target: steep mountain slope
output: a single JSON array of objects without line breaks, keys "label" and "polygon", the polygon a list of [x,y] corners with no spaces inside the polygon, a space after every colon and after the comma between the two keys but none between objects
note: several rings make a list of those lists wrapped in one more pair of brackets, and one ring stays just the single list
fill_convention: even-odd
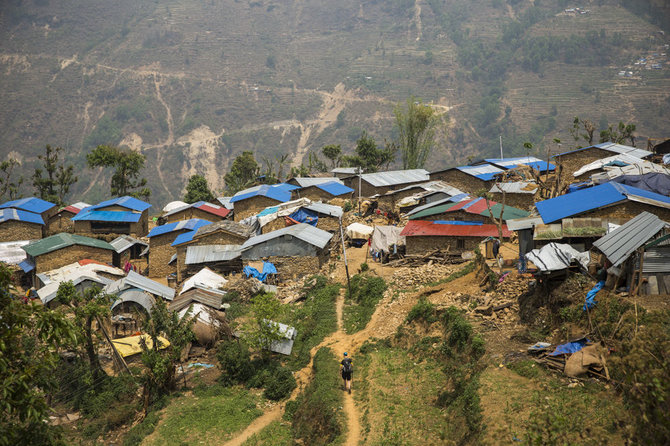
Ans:
[{"label": "steep mountain slope", "polygon": [[[102,1],[9,0],[0,4],[0,106],[0,155],[12,154],[23,162],[24,175],[29,175],[45,143],[67,147],[68,160],[77,166],[81,181],[72,192],[92,201],[105,197],[109,174],[85,169],[85,153],[99,143],[123,144],[145,153],[149,162],[145,173],[153,190],[152,203],[161,204],[180,195],[188,175],[197,172],[205,174],[216,191],[223,188],[222,177],[235,153],[254,149],[258,161],[288,152],[295,165],[325,144],[340,143],[349,151],[364,129],[380,142],[393,137],[392,112],[394,104],[414,94],[450,113],[449,139],[441,141],[429,164],[436,167],[463,161],[469,156],[495,153],[499,134],[503,136],[507,153],[523,153],[522,142],[530,139],[543,151],[542,143],[557,136],[568,142],[567,130],[575,113],[601,123],[622,120],[636,122],[641,136],[662,136],[670,107],[670,85],[665,45],[670,41],[654,23],[669,11],[661,3],[601,1],[586,2],[587,14],[564,12],[572,6],[563,0],[461,0],[446,2],[437,0],[351,1],[136,0]],[[652,54],[663,69],[650,69],[632,62]],[[632,71],[631,77],[618,76],[620,70]]]}]

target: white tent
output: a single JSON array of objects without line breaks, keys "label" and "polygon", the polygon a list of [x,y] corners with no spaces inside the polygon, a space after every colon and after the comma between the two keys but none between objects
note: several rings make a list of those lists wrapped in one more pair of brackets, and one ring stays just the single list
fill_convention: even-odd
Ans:
[{"label": "white tent", "polygon": [[353,223],[346,227],[345,233],[348,237],[352,239],[368,239],[372,234],[375,228],[359,223]]},{"label": "white tent", "polygon": [[185,292],[195,287],[204,288],[202,289],[218,290],[229,281],[222,276],[205,267],[196,274],[184,282],[180,294]]}]

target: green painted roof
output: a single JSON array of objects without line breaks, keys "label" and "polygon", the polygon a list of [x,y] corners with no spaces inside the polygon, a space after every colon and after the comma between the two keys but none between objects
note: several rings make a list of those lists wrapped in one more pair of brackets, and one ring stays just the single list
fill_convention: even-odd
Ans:
[{"label": "green painted roof", "polygon": [[[443,204],[423,210],[411,216],[409,220],[415,220],[448,212],[449,210],[456,211],[461,210],[468,213],[480,215],[486,217],[490,217],[488,210],[485,206],[485,201],[479,198],[455,203],[447,203]],[[529,213],[521,209],[506,205],[503,214],[503,220],[508,220],[512,219],[528,217]],[[502,204],[494,202],[491,206],[491,211],[495,217],[499,217],[501,212]]]},{"label": "green painted roof", "polygon": [[61,233],[54,235],[29,244],[23,247],[24,251],[30,256],[35,257],[74,245],[78,245],[87,246],[95,248],[107,249],[113,251],[115,250],[112,245],[104,241],[74,234],[64,233]]},{"label": "green painted roof", "polygon": [[[529,217],[530,213],[521,209],[506,205],[502,217],[504,221],[513,219]],[[496,218],[500,217],[500,212],[503,204],[498,203],[492,206],[491,207],[491,211]],[[487,208],[486,210],[482,211],[480,215],[490,217],[490,215]]]},{"label": "green painted roof", "polygon": [[424,217],[438,214],[442,213],[446,211],[458,203],[450,202],[444,204],[429,208],[412,215],[410,218],[412,220],[421,219]]}]

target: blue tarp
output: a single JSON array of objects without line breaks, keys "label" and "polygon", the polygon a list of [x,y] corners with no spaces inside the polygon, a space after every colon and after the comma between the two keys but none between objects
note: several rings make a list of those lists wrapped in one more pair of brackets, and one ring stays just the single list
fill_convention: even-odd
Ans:
[{"label": "blue tarp", "polygon": [[255,268],[246,265],[243,269],[243,273],[248,277],[253,277],[257,279],[262,282],[265,282],[269,274],[277,274],[277,270],[275,266],[271,262],[267,262],[263,261],[263,273],[260,272]]},{"label": "blue tarp", "polygon": [[302,208],[289,215],[290,218],[300,223],[306,223],[312,226],[316,227],[318,220],[318,216],[315,212]]},{"label": "blue tarp", "polygon": [[584,338],[577,341],[567,343],[559,345],[556,348],[553,352],[548,355],[551,356],[556,356],[566,354],[572,354],[577,352],[584,348],[586,344],[590,342],[588,339]]},{"label": "blue tarp", "polygon": [[331,181],[333,182],[328,182],[314,185],[318,188],[334,196],[337,196],[354,192],[354,189],[348,187],[336,181]]},{"label": "blue tarp", "polygon": [[584,306],[582,307],[584,311],[593,307],[598,303],[594,299],[596,295],[605,285],[605,281],[600,281],[587,293]]}]

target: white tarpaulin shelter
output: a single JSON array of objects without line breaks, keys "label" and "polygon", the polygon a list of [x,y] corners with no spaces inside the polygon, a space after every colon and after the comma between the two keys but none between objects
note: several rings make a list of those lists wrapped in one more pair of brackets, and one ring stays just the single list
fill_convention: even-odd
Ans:
[{"label": "white tarpaulin shelter", "polygon": [[180,293],[181,294],[195,287],[201,287],[199,288],[218,290],[229,281],[222,276],[205,267],[196,274],[184,282],[182,289]]},{"label": "white tarpaulin shelter", "polygon": [[257,215],[257,218],[260,225],[262,227],[278,218],[290,215],[302,207],[310,205],[312,201],[306,198],[301,198],[301,199],[290,201],[266,208]]},{"label": "white tarpaulin shelter", "polygon": [[526,254],[526,259],[532,262],[541,271],[556,271],[568,268],[574,260],[581,264],[584,268],[587,268],[590,258],[589,252],[580,252],[567,244],[551,243],[539,249],[535,249]]},{"label": "white tarpaulin shelter", "polygon": [[368,239],[373,232],[375,228],[359,223],[353,223],[346,227],[345,233],[348,237],[352,239]]},{"label": "white tarpaulin shelter", "polygon": [[396,226],[375,226],[371,242],[371,249],[377,251],[383,251],[390,252],[393,245],[405,245],[406,238],[404,236],[400,236],[400,232],[404,229]]}]

